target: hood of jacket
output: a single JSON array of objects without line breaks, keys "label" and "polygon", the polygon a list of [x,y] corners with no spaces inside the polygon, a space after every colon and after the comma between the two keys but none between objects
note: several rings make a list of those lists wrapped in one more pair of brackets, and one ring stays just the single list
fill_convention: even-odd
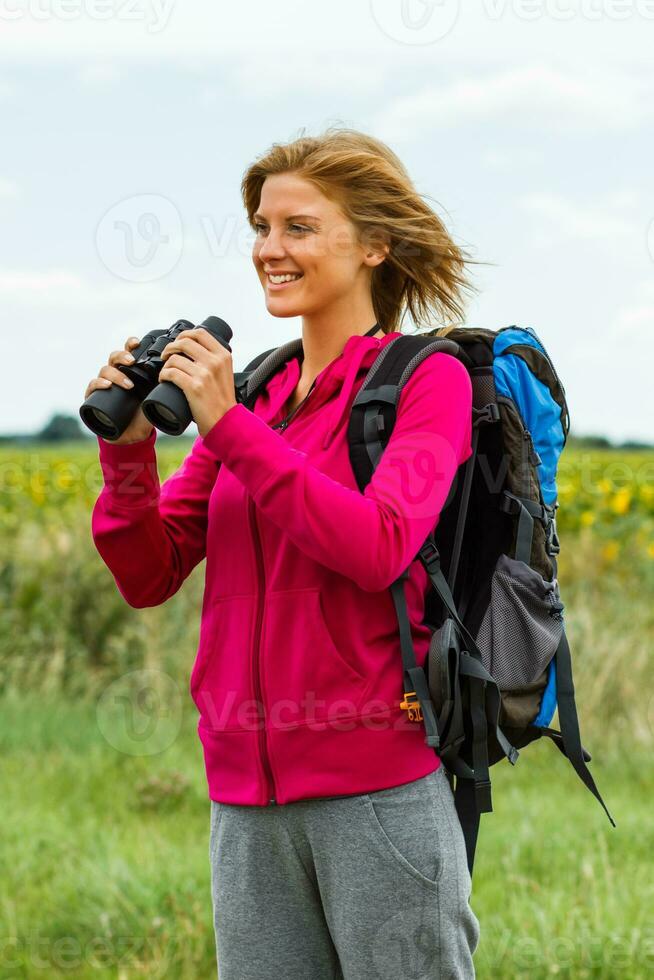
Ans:
[{"label": "hood of jacket", "polygon": [[[324,429],[322,449],[327,450],[348,417],[355,394],[353,390],[359,378],[365,375],[382,348],[400,336],[401,332],[391,332],[380,338],[355,335],[348,338],[341,353],[320,371],[315,380],[314,388],[303,412],[321,411],[321,425]],[[302,353],[289,359],[281,369],[268,381],[261,408],[262,417],[270,424],[281,412],[287,400],[295,389],[300,378],[303,357]]]}]

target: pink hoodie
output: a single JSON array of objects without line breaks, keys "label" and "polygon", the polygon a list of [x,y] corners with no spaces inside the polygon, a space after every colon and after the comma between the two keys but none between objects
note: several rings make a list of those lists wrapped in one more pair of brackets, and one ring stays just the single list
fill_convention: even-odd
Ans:
[{"label": "pink hoodie", "polygon": [[98,438],[104,486],[91,515],[94,542],[128,604],[138,608],[161,604],[176,592],[197,563],[207,557],[199,648],[190,679],[190,692],[199,713],[198,732],[203,746],[209,797],[224,803],[264,805],[317,797],[366,793],[414,780],[439,768],[440,758],[424,741],[426,730],[399,707],[404,691],[398,624],[389,586],[412,563],[405,588],[417,663],[424,666],[431,632],[422,622],[428,575],[415,557],[448,499],[458,467],[471,455],[472,385],[466,369],[455,357],[440,352],[424,359],[403,389],[390,442],[363,495],[358,489],[349,460],[347,432],[351,404],[380,348],[402,334],[395,332],[380,338],[351,335],[340,354],[318,374],[314,388],[284,431],[273,430],[300,378],[300,357],[294,357],[266,384],[251,412],[240,403],[232,407],[203,438],[198,436],[180,468],[159,488],[155,451],[156,431],[139,443],[118,447]]}]

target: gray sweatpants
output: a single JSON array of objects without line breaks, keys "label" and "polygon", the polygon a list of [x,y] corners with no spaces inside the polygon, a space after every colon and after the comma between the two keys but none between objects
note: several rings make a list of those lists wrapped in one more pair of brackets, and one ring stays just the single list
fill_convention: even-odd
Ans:
[{"label": "gray sweatpants", "polygon": [[436,772],[396,787],[367,794],[318,798],[262,807],[211,802],[210,845],[212,897],[219,980],[397,980],[398,976],[418,980],[449,980],[474,978],[473,954],[479,942],[480,924],[469,904],[471,881],[467,866],[464,840],[447,775],[442,764]]}]

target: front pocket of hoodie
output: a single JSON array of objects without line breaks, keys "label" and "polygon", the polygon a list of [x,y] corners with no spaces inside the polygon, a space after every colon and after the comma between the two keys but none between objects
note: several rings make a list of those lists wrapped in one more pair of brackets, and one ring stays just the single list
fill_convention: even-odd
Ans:
[{"label": "front pocket of hoodie", "polygon": [[251,683],[250,660],[254,611],[256,607],[256,596],[245,594],[222,597],[213,601],[205,614],[201,627],[199,648],[190,681],[190,693],[200,713],[204,726],[212,730],[243,729],[251,725],[256,728],[256,707]]},{"label": "front pocket of hoodie", "polygon": [[372,679],[363,675],[338,649],[324,618],[319,588],[311,588],[268,593],[262,636],[261,664],[267,717],[272,727],[282,728],[328,720],[334,722],[357,715]]}]

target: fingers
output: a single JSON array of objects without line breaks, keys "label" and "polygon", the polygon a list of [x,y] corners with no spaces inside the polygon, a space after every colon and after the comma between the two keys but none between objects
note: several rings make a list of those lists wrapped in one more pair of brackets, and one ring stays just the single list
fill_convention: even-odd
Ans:
[{"label": "fingers", "polygon": [[87,388],[85,394],[86,399],[95,389],[107,389],[113,384],[117,384],[128,390],[133,388],[133,383],[116,365],[121,364],[134,364],[134,356],[129,352],[141,342],[137,337],[131,337],[126,341],[124,349],[112,352],[109,356],[107,365],[102,366],[96,378],[92,379]]},{"label": "fingers", "polygon": [[190,331],[183,331],[187,336],[181,334],[164,347],[161,353],[161,359],[167,363],[171,356],[176,353],[179,354],[183,353],[188,355],[193,361],[202,361],[208,353],[206,349],[199,344],[196,338],[189,336]]},{"label": "fingers", "polygon": [[186,330],[181,332],[175,340],[166,345],[162,352],[162,357],[165,361],[173,352],[184,352],[196,361],[201,362],[207,361],[210,355],[215,352],[216,348],[222,346],[204,329],[197,328],[193,330]]}]

